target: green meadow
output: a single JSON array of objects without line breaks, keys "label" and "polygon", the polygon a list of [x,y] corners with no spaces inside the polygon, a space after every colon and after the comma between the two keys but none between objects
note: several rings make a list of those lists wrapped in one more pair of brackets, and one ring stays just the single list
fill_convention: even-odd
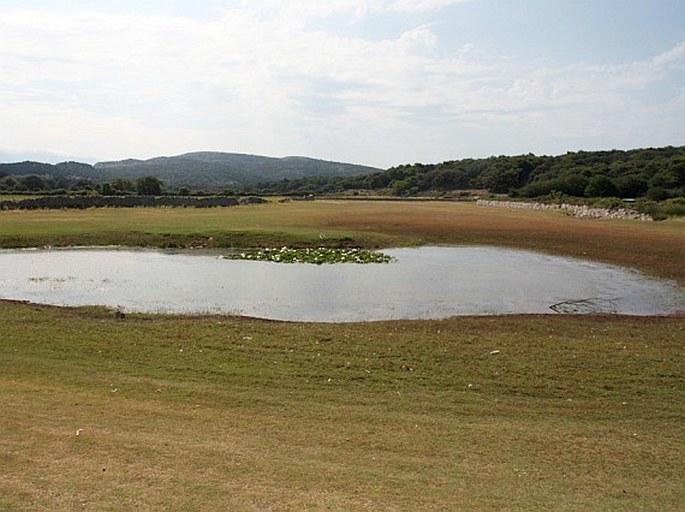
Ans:
[{"label": "green meadow", "polygon": [[[0,300],[0,510],[24,511],[291,510],[463,510],[588,511],[682,510],[685,497],[685,380],[683,370],[684,317],[525,315],[341,324],[281,322],[221,316],[193,317],[133,314],[120,318],[103,308],[58,308]],[[107,244],[197,247],[333,246],[376,248],[427,243],[495,244],[612,261],[685,283],[683,222],[583,221],[554,212],[512,211],[449,203],[312,202],[211,209],[112,209],[0,212],[0,247]]]}]

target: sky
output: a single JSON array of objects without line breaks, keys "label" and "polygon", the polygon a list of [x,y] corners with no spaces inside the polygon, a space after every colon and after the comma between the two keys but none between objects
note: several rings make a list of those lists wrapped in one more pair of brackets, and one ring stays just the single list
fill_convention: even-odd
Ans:
[{"label": "sky", "polygon": [[101,0],[0,0],[0,161],[38,160],[52,163],[71,159],[90,162],[171,155],[208,150],[276,156],[298,155],[386,168],[398,164],[522,154],[554,155],[581,150],[625,149],[685,145],[685,0]]}]

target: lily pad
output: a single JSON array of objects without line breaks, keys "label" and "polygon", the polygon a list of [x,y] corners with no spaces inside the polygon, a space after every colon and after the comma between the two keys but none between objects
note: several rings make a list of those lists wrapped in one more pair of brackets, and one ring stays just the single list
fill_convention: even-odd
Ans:
[{"label": "lily pad", "polygon": [[350,249],[321,247],[315,248],[300,248],[282,247],[280,248],[270,248],[256,249],[226,256],[227,258],[232,259],[267,261],[282,263],[301,263],[318,264],[351,263],[361,264],[376,263],[390,263],[394,258],[380,252],[354,248]]}]

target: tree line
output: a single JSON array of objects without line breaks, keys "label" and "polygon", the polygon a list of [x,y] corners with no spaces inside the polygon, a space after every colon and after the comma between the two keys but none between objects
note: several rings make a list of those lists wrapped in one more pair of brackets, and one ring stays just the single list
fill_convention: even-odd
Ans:
[{"label": "tree line", "polygon": [[578,197],[593,197],[646,198],[657,201],[685,195],[685,147],[668,147],[631,150],[593,151],[570,152],[559,156],[537,156],[533,154],[514,156],[495,156],[487,158],[454,160],[435,164],[417,163],[397,166],[377,173],[345,178],[314,178],[261,183],[253,188],[253,192],[291,194],[327,194],[361,190],[375,191],[397,196],[412,196],[432,192],[436,193],[460,190],[484,190],[494,194],[507,194],[512,197],[535,198],[556,194]]},{"label": "tree line", "polygon": [[91,179],[85,178],[61,177],[55,177],[48,175],[36,175],[32,174],[12,176],[0,170],[0,192],[9,193],[38,193],[52,195],[64,195],[72,193],[78,193],[82,195],[96,194],[106,196],[142,195],[147,196],[161,195],[163,191],[163,185],[161,180],[153,176],[144,176],[134,180],[119,178],[103,183],[94,183]]},{"label": "tree line", "polygon": [[506,194],[512,197],[541,198],[560,195],[581,198],[643,198],[654,201],[685,196],[685,147],[662,147],[630,150],[592,151],[569,152],[558,156],[538,156],[533,154],[454,160],[433,164],[418,163],[401,165],[382,171],[352,176],[316,177],[267,181],[220,190],[191,190],[187,187],[165,188],[161,178],[154,176],[143,176],[134,180],[119,178],[97,183],[79,173],[87,171],[90,166],[73,162],[52,165],[29,162],[0,165],[0,193],[30,193],[52,195],[100,195],[104,196],[147,195],[245,195],[249,194],[276,195],[307,195],[346,194],[367,191],[381,195],[405,197],[429,194],[448,195],[467,190],[484,190],[492,194]]}]

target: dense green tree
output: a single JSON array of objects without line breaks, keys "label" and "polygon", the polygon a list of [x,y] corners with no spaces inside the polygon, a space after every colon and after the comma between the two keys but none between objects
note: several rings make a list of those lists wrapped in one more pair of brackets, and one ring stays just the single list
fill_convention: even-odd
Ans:
[{"label": "dense green tree", "polygon": [[662,201],[669,198],[673,196],[670,190],[664,187],[660,186],[655,186],[648,189],[645,195],[646,198],[652,201]]},{"label": "dense green tree", "polygon": [[481,186],[495,193],[506,193],[511,189],[519,186],[519,176],[520,170],[513,161],[499,160],[497,163],[488,169],[481,179]]},{"label": "dense green tree", "polygon": [[449,190],[457,188],[456,181],[457,174],[455,172],[448,169],[439,169],[434,171],[432,175],[432,188],[439,190]]},{"label": "dense green tree", "polygon": [[104,183],[100,186],[99,187],[99,193],[105,196],[110,196],[114,195],[114,190],[111,185],[110,183]]},{"label": "dense green tree", "polygon": [[118,178],[111,181],[110,184],[113,190],[117,194],[121,194],[123,195],[128,194],[132,194],[136,192],[136,184],[132,181],[128,179],[122,178]]},{"label": "dense green tree", "polygon": [[648,184],[646,179],[640,175],[632,174],[618,177],[613,180],[617,190],[617,196],[623,198],[636,198],[644,195],[648,188]]},{"label": "dense green tree", "polygon": [[534,181],[519,190],[517,195],[525,197],[537,197],[547,195],[556,192],[571,196],[582,197],[588,184],[588,180],[585,176],[578,174],[572,174],[565,176],[551,179]]},{"label": "dense green tree", "polygon": [[136,190],[139,195],[148,195],[146,196],[160,195],[162,191],[162,182],[157,177],[151,176],[144,176],[136,179]]},{"label": "dense green tree", "polygon": [[679,184],[679,180],[675,173],[669,170],[664,170],[657,173],[650,179],[649,183],[651,187],[661,187],[666,189],[677,188]]},{"label": "dense green tree", "polygon": [[668,166],[668,170],[677,178],[679,187],[685,187],[685,156],[681,156],[679,157],[672,157],[669,161]]},{"label": "dense green tree", "polygon": [[9,191],[13,191],[17,185],[17,179],[11,176],[6,176],[2,178],[0,178],[0,190]]},{"label": "dense green tree", "polygon": [[618,194],[617,188],[614,184],[611,178],[602,174],[594,176],[590,179],[586,188],[585,189],[585,195],[588,197],[614,197]]},{"label": "dense green tree", "polygon": [[87,178],[81,178],[76,181],[76,182],[72,188],[75,190],[92,190],[96,187],[95,186],[92,180]]},{"label": "dense green tree", "polygon": [[23,184],[25,190],[34,192],[39,191],[45,190],[50,188],[43,177],[39,176],[31,175],[19,177],[19,181]]}]

